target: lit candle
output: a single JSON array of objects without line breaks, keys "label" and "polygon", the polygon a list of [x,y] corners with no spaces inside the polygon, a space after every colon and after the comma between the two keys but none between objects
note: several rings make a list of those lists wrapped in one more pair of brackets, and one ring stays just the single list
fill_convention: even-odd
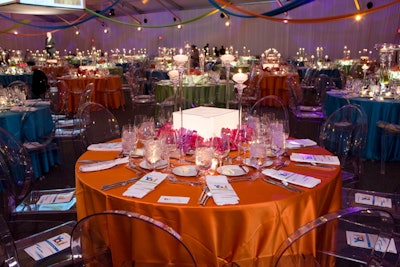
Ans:
[{"label": "lit candle", "polygon": [[181,48],[180,50],[180,54],[173,56],[174,61],[175,61],[179,64],[180,62],[180,64],[184,63],[188,61],[188,57],[187,55],[183,55],[182,52],[183,52]]},{"label": "lit candle", "polygon": [[234,74],[232,78],[235,82],[239,84],[243,84],[248,79],[248,75],[244,73],[239,72],[239,73]]},{"label": "lit candle", "polygon": [[222,63],[223,62],[227,64],[233,61],[234,60],[234,56],[230,54],[225,54],[221,56]]}]

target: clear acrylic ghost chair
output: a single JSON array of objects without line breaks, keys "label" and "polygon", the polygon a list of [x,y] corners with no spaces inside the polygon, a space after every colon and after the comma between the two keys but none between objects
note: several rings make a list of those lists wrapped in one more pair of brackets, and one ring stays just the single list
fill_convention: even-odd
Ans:
[{"label": "clear acrylic ghost chair", "polygon": [[[158,108],[157,114],[157,118],[156,127],[160,127],[166,123],[172,123],[173,121],[173,113],[179,110],[179,98],[173,95],[168,97],[162,101],[157,108]],[[182,98],[181,102],[182,104],[182,109],[187,109],[196,107],[195,106],[195,105],[187,99],[183,97]]]},{"label": "clear acrylic ghost chair", "polygon": [[81,133],[81,138],[84,148],[92,144],[105,142],[113,139],[120,138],[121,134],[118,122],[115,116],[105,107],[100,104],[92,102],[89,102],[84,104],[80,113],[80,118],[81,124],[83,129]]},{"label": "clear acrylic ghost chair", "polygon": [[154,267],[161,266],[197,266],[195,259],[188,247],[180,235],[171,227],[159,221],[147,216],[137,213],[125,211],[119,211],[115,210],[90,215],[80,220],[75,227],[72,233],[71,242],[71,248],[74,266],[150,266]]},{"label": "clear acrylic ghost chair", "polygon": [[386,165],[385,163],[387,160],[391,150],[390,148],[392,144],[396,142],[396,140],[399,140],[400,132],[400,124],[393,123],[382,121],[377,121],[376,125],[381,131],[381,165],[380,172],[381,174],[385,174],[386,170]]},{"label": "clear acrylic ghost chair", "polygon": [[[30,156],[20,142],[13,136],[2,128],[0,128],[0,168],[1,180],[3,215],[11,224],[13,232],[17,238],[22,227],[33,232],[51,227],[62,222],[76,219],[75,194],[75,188],[67,188],[48,190],[32,190],[35,183],[34,173]],[[41,196],[54,196],[56,193],[59,196],[68,196],[69,199],[65,198],[65,202],[46,204],[37,204]]]},{"label": "clear acrylic ghost chair", "polygon": [[[17,80],[12,82],[6,87],[10,90],[10,94],[14,95],[15,97],[22,93],[24,98],[26,99],[30,99],[32,96],[31,92],[27,83],[23,81]],[[15,103],[18,104],[20,103]]]},{"label": "clear acrylic ghost chair", "polygon": [[292,136],[298,138],[306,138],[306,136],[302,136],[301,129],[309,126],[317,129],[314,137],[311,137],[311,139],[318,140],[318,135],[320,131],[320,128],[325,119],[325,116],[322,110],[321,105],[304,105],[307,104],[303,102],[304,97],[303,94],[303,89],[300,84],[294,76],[289,76],[286,80],[289,90],[289,105],[291,124]]},{"label": "clear acrylic ghost chair", "polygon": [[290,266],[294,267],[307,266],[398,266],[399,262],[399,256],[398,251],[400,244],[399,234],[395,232],[396,229],[394,219],[390,213],[386,211],[377,209],[371,209],[360,207],[351,207],[324,215],[315,219],[300,227],[283,241],[274,254],[273,267]]},{"label": "clear acrylic ghost chair", "polygon": [[75,221],[67,222],[23,238],[15,240],[10,231],[7,223],[3,216],[0,216],[0,244],[1,248],[0,255],[0,261],[4,267],[33,266],[70,266],[72,262],[72,259],[68,240],[63,240],[65,249],[60,250],[52,254],[37,260],[33,259],[25,250],[25,249],[36,245],[41,242],[57,240],[59,241],[66,237],[64,234],[70,236],[73,228],[76,223]]},{"label": "clear acrylic ghost chair", "polygon": [[361,173],[361,155],[366,143],[368,127],[367,116],[364,110],[360,106],[352,104],[343,106],[331,114],[326,120],[321,129],[319,139],[319,145],[339,157],[342,170],[342,180],[345,186],[356,183]]}]

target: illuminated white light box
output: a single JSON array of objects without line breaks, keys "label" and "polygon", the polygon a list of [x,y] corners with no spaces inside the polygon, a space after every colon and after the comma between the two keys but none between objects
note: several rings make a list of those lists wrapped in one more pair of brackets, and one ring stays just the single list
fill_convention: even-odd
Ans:
[{"label": "illuminated white light box", "polygon": [[[219,136],[222,128],[226,128],[233,129],[237,128],[238,122],[238,110],[210,107],[197,107],[195,108],[183,110],[183,128],[190,130],[196,130],[201,137],[208,138],[213,137],[214,134]],[[173,113],[173,125],[174,129],[180,129],[181,125],[181,113],[178,111]]]},{"label": "illuminated white light box", "polygon": [[69,13],[77,10],[81,10],[85,9],[85,0],[31,0],[12,0],[14,1],[6,0],[0,0],[1,12],[18,13],[22,14],[43,15],[51,15]]}]

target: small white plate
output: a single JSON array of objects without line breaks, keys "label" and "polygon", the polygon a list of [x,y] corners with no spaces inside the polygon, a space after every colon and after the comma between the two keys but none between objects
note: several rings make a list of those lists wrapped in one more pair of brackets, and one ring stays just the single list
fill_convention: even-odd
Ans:
[{"label": "small white plate", "polygon": [[[251,162],[251,159],[250,158],[246,158],[244,161],[244,163],[248,166],[252,167],[257,168],[256,162]],[[273,161],[271,160],[266,160],[261,167],[262,168],[271,166],[273,163]]]},{"label": "small white plate", "polygon": [[239,165],[225,165],[218,168],[217,167],[217,172],[220,174],[228,176],[239,176],[247,174],[249,172],[249,168],[248,168],[245,166],[243,166],[243,170]]},{"label": "small white plate", "polygon": [[[167,167],[168,162],[166,160],[162,160],[160,161],[156,164],[155,169],[162,169],[166,167]],[[144,169],[151,170],[152,170],[152,167],[148,165],[148,163],[144,160],[140,162],[139,166]]]},{"label": "small white plate", "polygon": [[182,165],[184,166],[180,166],[173,168],[172,172],[176,175],[180,176],[184,176],[188,177],[195,176],[197,175],[197,171],[196,166],[192,165]]},{"label": "small white plate", "polygon": [[137,158],[145,156],[144,155],[144,149],[142,148],[138,148],[131,154],[126,156],[129,156],[133,158]]}]

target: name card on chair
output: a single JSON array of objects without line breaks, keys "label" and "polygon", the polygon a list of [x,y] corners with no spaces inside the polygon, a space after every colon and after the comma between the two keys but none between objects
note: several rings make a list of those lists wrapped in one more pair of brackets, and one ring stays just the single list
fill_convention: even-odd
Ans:
[{"label": "name card on chair", "polygon": [[35,244],[35,245],[25,248],[25,252],[30,256],[36,261],[40,260],[70,247],[70,235],[66,233],[65,233],[58,235],[41,242]]}]

